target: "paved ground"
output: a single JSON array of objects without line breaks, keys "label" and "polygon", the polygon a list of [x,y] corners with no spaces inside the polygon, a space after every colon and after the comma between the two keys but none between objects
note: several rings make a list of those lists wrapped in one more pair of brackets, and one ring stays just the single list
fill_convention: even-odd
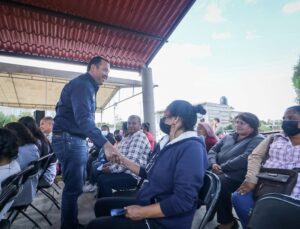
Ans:
[{"label": "paved ground", "polygon": [[[39,193],[33,203],[36,207],[40,209],[43,213],[47,214],[48,217],[53,224],[52,228],[45,220],[44,220],[42,216],[37,213],[31,208],[29,207],[26,212],[31,215],[34,220],[38,223],[42,229],[46,229],[50,228],[59,229],[60,227],[60,212],[52,202],[43,195],[44,194]],[[90,193],[81,195],[79,199],[79,217],[80,223],[86,224],[94,218],[94,213],[93,208],[95,201],[94,194]],[[37,228],[28,220],[24,216],[20,215],[12,225],[12,229],[26,229]],[[199,221],[203,215],[204,209],[201,209],[196,212],[193,224],[192,229],[198,228]],[[215,219],[207,225],[205,229],[214,229],[217,223]],[[60,198],[61,200],[61,195],[55,195],[60,202]],[[60,183],[61,187],[63,185]]]}]

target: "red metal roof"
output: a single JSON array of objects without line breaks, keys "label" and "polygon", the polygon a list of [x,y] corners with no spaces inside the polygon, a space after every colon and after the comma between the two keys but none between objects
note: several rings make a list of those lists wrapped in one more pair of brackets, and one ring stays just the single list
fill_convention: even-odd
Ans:
[{"label": "red metal roof", "polygon": [[13,54],[34,56],[83,63],[88,62],[90,58],[96,55],[100,55],[110,60],[113,67],[125,69],[138,70],[150,62],[183,17],[196,0],[17,0],[15,1],[1,1],[0,10],[0,52]]}]

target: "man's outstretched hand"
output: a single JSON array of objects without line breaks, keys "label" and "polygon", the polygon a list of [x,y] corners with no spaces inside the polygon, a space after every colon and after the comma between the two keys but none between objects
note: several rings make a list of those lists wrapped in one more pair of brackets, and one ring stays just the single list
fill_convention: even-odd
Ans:
[{"label": "man's outstretched hand", "polygon": [[120,161],[120,154],[116,148],[109,142],[107,141],[104,145],[104,147],[103,145],[105,155],[107,159],[108,160],[114,163],[118,163],[119,165]]}]

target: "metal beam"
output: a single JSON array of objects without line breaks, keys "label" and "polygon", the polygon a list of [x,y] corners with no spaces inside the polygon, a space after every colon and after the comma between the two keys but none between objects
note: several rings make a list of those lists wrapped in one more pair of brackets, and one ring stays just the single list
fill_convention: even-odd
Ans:
[{"label": "metal beam", "polygon": [[[60,70],[50,69],[39,67],[29,66],[14,64],[4,63],[0,62],[0,72],[11,73],[21,73],[25,74],[48,77],[67,80],[68,81],[78,76],[79,75],[83,73],[81,72],[77,72],[64,70]],[[135,87],[141,87],[142,85],[141,81],[135,80],[125,79],[113,77],[109,77],[107,81],[105,82],[104,87],[105,85],[110,86],[108,85],[116,86],[124,88]]]}]

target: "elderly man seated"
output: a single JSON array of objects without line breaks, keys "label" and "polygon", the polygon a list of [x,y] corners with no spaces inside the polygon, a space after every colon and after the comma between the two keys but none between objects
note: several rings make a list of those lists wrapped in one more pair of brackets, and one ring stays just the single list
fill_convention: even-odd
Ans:
[{"label": "elderly man seated", "polygon": [[[124,138],[118,146],[119,152],[127,158],[140,166],[145,167],[147,162],[148,157],[151,150],[149,141],[146,136],[141,129],[141,120],[139,116],[135,115],[131,115],[128,119],[127,124],[128,131],[128,135]],[[98,177],[97,181],[98,187],[98,198],[103,197],[107,197],[112,196],[112,189],[127,189],[136,188],[138,181],[138,177],[122,165],[108,163],[103,166],[101,173]]]}]

